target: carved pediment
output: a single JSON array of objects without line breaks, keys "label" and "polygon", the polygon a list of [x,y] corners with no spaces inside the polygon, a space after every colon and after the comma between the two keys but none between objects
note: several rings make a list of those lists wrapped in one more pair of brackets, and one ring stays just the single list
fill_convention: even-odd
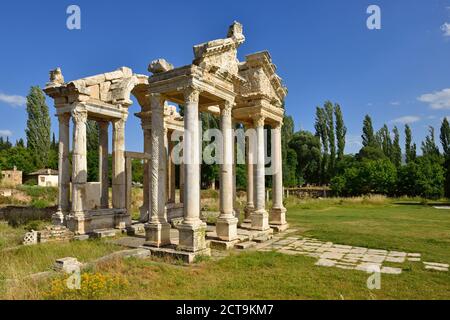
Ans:
[{"label": "carved pediment", "polygon": [[208,68],[214,67],[218,69],[226,70],[233,74],[237,74],[239,62],[237,58],[237,49],[245,40],[243,33],[243,26],[238,22],[234,22],[229,28],[227,38],[223,39],[218,39],[194,46],[194,54],[195,58],[193,63],[201,67]]}]

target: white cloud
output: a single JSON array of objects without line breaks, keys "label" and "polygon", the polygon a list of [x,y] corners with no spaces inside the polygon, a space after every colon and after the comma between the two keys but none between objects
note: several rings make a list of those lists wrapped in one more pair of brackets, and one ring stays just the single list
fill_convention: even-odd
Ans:
[{"label": "white cloud", "polygon": [[424,94],[417,98],[420,102],[428,103],[432,109],[450,109],[450,88],[446,88],[448,89],[444,89],[441,91],[434,92],[432,93]]},{"label": "white cloud", "polygon": [[8,130],[0,130],[0,136],[3,137],[7,137],[12,136],[13,132],[12,134],[12,131]]},{"label": "white cloud", "polygon": [[398,101],[393,101],[389,103],[394,106],[399,106],[400,104],[400,102]]},{"label": "white cloud", "polygon": [[363,146],[362,144],[362,140],[361,135],[349,134],[347,134],[346,137],[346,151],[351,153],[355,153],[359,151],[359,149]]},{"label": "white cloud", "polygon": [[24,106],[26,103],[26,98],[18,95],[10,95],[4,94],[0,92],[0,102],[1,102],[5,103],[14,107],[20,106]]},{"label": "white cloud", "polygon": [[443,35],[446,37],[450,37],[450,23],[445,23],[441,26],[441,30],[445,33]]},{"label": "white cloud", "polygon": [[405,116],[394,119],[389,122],[391,123],[408,124],[416,122],[421,120],[421,118],[417,116],[413,116],[409,115],[410,116]]}]

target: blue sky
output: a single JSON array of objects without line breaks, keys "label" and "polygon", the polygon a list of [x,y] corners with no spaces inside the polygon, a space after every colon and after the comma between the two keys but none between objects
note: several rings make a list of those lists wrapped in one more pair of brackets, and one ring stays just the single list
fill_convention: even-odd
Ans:
[{"label": "blue sky", "polygon": [[[403,134],[403,124],[410,121],[416,142],[420,143],[426,134],[428,125],[439,127],[442,118],[450,115],[450,0],[414,0],[367,1],[363,0],[269,1],[75,1],[28,1],[18,0],[0,2],[0,134],[14,141],[24,136],[26,114],[23,99],[32,84],[44,86],[48,79],[48,71],[60,65],[67,81],[113,70],[121,66],[131,67],[136,73],[147,74],[148,62],[161,57],[178,66],[189,64],[193,59],[192,45],[224,37],[230,24],[235,20],[242,22],[247,40],[239,49],[239,57],[242,61],[246,54],[262,50],[269,50],[281,76],[289,89],[286,112],[294,117],[296,129],[313,130],[315,107],[327,100],[341,103],[348,131],[347,152],[358,152],[363,117],[367,113],[371,115],[377,129],[385,123],[391,128],[398,124]],[[142,150],[142,135],[138,120],[131,114],[127,124],[127,150]],[[66,9],[71,3],[81,7],[82,30],[71,31],[66,28]],[[370,30],[366,27],[367,7],[376,3],[381,9],[382,30]],[[52,128],[57,134],[57,120],[52,116]],[[129,113],[137,112],[139,107],[135,103]],[[49,98],[48,103],[53,114],[53,105]]]}]

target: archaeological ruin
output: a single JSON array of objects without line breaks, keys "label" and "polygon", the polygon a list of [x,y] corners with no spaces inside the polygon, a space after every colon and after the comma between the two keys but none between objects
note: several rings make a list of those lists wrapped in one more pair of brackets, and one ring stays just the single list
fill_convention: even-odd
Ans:
[{"label": "archaeological ruin", "polygon": [[[256,237],[287,229],[286,210],[283,205],[283,192],[281,134],[284,111],[283,102],[287,93],[267,50],[250,54],[241,63],[237,57],[237,49],[245,40],[241,23],[234,22],[230,27],[226,38],[211,41],[194,46],[194,58],[192,64],[176,68],[164,59],[155,60],[147,67],[151,75],[134,74],[131,69],[123,67],[115,71],[67,82],[59,68],[50,72],[50,82],[46,85],[45,93],[53,99],[59,123],[59,187],[58,210],[53,216],[53,224],[67,226],[75,235],[84,236],[106,229],[131,230],[137,225],[144,226],[146,240],[144,246],[153,250],[172,250],[193,255],[209,253],[207,238],[227,248],[242,240],[242,233]],[[201,214],[200,196],[201,131],[198,114],[207,112],[220,117],[222,137],[222,158],[220,174],[220,212],[213,231],[209,230]],[[245,152],[247,171],[247,202],[244,221],[239,224],[238,212],[235,208],[236,189],[235,184],[236,142],[233,130],[238,123],[255,133],[247,136]],[[99,182],[88,182],[86,124],[88,119],[97,121],[99,128]],[[127,151],[125,147],[125,128],[133,95],[141,109],[135,115],[141,120],[144,144],[142,152]],[[144,162],[144,198],[139,221],[131,221],[132,159],[138,159]],[[271,128],[271,155],[272,195],[272,208],[266,208],[265,176],[266,172],[265,128]],[[110,124],[112,128],[112,194],[110,200],[108,159],[110,139],[108,135]],[[183,221],[175,226],[178,231],[178,242],[174,245],[171,221],[177,218]],[[174,160],[175,151],[181,149],[181,164]],[[183,106],[183,117],[177,110],[176,105]],[[72,119],[73,125],[71,143],[69,127]],[[180,190],[180,196],[176,198],[176,185]],[[178,165],[179,175],[175,174]]]}]

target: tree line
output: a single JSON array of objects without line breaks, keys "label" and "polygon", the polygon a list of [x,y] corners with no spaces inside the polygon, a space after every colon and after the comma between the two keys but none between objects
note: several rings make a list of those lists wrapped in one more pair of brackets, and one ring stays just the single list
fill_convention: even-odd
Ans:
[{"label": "tree line", "polygon": [[357,154],[345,154],[346,129],[342,112],[340,105],[326,101],[323,106],[316,108],[315,127],[315,133],[303,130],[295,132],[292,117],[286,115],[283,133],[283,173],[285,185],[289,187],[295,187],[307,184],[316,185],[329,185],[335,194],[339,196],[356,196],[373,193],[391,196],[418,196],[428,198],[450,197],[450,128],[448,120],[444,118],[441,124],[439,137],[443,152],[441,153],[436,139],[435,129],[430,126],[428,134],[421,145],[422,155],[417,155],[417,146],[413,141],[411,128],[407,123],[404,127],[405,142],[403,152],[400,141],[400,129],[395,125],[391,131],[385,123],[378,131],[375,131],[370,115],[365,116],[362,127],[362,146]]}]

